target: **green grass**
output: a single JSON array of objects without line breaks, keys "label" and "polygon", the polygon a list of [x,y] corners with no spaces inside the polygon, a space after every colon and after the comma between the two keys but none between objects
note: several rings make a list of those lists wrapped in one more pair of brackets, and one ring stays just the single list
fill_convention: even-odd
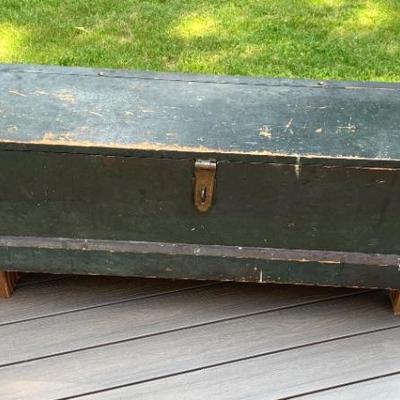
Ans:
[{"label": "green grass", "polygon": [[172,71],[179,71],[223,74],[361,80],[400,81],[400,0],[271,0],[201,1],[161,0],[155,1],[121,0],[0,0],[0,62],[35,63]]}]

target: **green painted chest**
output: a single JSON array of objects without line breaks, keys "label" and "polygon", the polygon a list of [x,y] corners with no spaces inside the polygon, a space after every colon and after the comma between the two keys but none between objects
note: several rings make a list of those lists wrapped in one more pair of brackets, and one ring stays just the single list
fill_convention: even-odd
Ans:
[{"label": "green painted chest", "polygon": [[3,270],[112,274],[118,275],[294,283],[400,289],[399,255],[400,251],[400,84],[325,82],[165,74],[33,66],[1,65],[0,73],[0,264]]}]

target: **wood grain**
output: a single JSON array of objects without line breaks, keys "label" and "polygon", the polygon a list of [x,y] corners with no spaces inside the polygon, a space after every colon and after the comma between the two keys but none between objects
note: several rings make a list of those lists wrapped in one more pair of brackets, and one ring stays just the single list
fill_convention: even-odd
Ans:
[{"label": "wood grain", "polygon": [[[61,398],[160,377],[199,368],[206,369],[183,377],[172,378],[160,389],[163,384],[154,382],[145,387],[132,387],[128,398],[199,398],[200,394],[217,398],[224,392],[237,395],[237,398],[252,398],[246,394],[258,393],[274,400],[279,395],[297,393],[362,377],[391,372],[399,368],[396,360],[400,357],[399,334],[398,329],[369,334],[318,345],[309,345],[313,343],[365,332],[378,328],[389,328],[397,325],[398,321],[387,308],[387,295],[378,291],[374,296],[361,295],[258,315],[147,337],[140,339],[1,368],[0,373],[0,397],[9,400],[24,398],[29,392],[29,400],[45,400]],[[221,367],[207,369],[210,365],[227,362],[232,364]],[[237,362],[231,360],[256,357],[247,361]],[[241,380],[245,372],[246,385]],[[310,346],[303,349],[296,349],[298,346]],[[360,363],[360,353],[364,357]]]},{"label": "wood grain", "polygon": [[0,298],[10,298],[14,290],[18,280],[20,276],[20,274],[16,272],[0,271]]}]

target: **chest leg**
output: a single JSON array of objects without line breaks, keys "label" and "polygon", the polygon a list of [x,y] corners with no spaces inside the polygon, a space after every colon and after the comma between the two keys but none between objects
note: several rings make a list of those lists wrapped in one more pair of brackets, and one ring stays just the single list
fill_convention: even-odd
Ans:
[{"label": "chest leg", "polygon": [[20,275],[16,272],[0,272],[0,298],[7,298],[11,296]]},{"label": "chest leg", "polygon": [[391,290],[390,292],[390,296],[392,303],[394,315],[400,315],[400,290]]}]

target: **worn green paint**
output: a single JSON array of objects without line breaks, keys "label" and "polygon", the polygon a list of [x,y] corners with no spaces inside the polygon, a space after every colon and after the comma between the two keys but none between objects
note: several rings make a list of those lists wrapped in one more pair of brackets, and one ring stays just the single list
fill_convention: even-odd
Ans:
[{"label": "worn green paint", "polygon": [[13,249],[0,248],[0,257],[5,268],[11,270],[24,270],[32,272],[42,272],[49,271],[57,273],[80,274],[94,274],[167,278],[246,281],[303,284],[312,285],[380,288],[395,289],[400,288],[400,276],[397,266],[389,266],[383,267],[348,264],[325,264],[313,262],[262,261],[246,259],[206,257],[147,254],[112,253],[108,252],[52,250],[19,248]]},{"label": "worn green paint", "polygon": [[126,157],[110,157],[76,154],[64,154],[36,152],[4,151],[0,153],[0,187],[8,189],[0,191],[0,235],[46,236],[192,243],[369,252],[400,253],[398,214],[398,199],[400,195],[400,170],[280,164],[269,163],[219,162],[217,168],[217,181],[214,203],[209,212],[202,214],[197,212],[193,204],[193,160],[187,160]]},{"label": "worn green paint", "polygon": [[214,77],[170,74],[131,73],[67,68],[16,66],[3,65],[0,69],[0,85],[3,89],[0,98],[0,108],[2,112],[0,146],[14,143],[30,147],[37,145],[55,152],[56,146],[62,146],[62,151],[91,151],[102,148],[105,154],[118,154],[179,157],[187,155],[211,155],[219,159],[243,158],[250,161],[256,156],[274,161],[279,157],[281,162],[291,162],[297,157],[324,159],[357,159],[385,161],[400,160],[400,147],[398,140],[400,117],[399,111],[400,85],[341,82],[326,82]]},{"label": "worn green paint", "polygon": [[[400,192],[399,85],[359,84],[301,81],[201,77],[181,75],[119,72],[47,67],[2,66],[0,70],[0,82],[5,90],[0,93],[0,235],[143,241],[152,242],[185,243],[371,253],[400,254],[398,214]],[[299,260],[283,261],[148,254],[133,254],[1,247],[0,264],[9,269],[38,271],[260,281],[354,286],[400,288],[398,265],[385,266],[330,264]],[[193,205],[193,176],[194,158],[217,159],[216,191],[212,207],[206,214],[198,213]]]}]

